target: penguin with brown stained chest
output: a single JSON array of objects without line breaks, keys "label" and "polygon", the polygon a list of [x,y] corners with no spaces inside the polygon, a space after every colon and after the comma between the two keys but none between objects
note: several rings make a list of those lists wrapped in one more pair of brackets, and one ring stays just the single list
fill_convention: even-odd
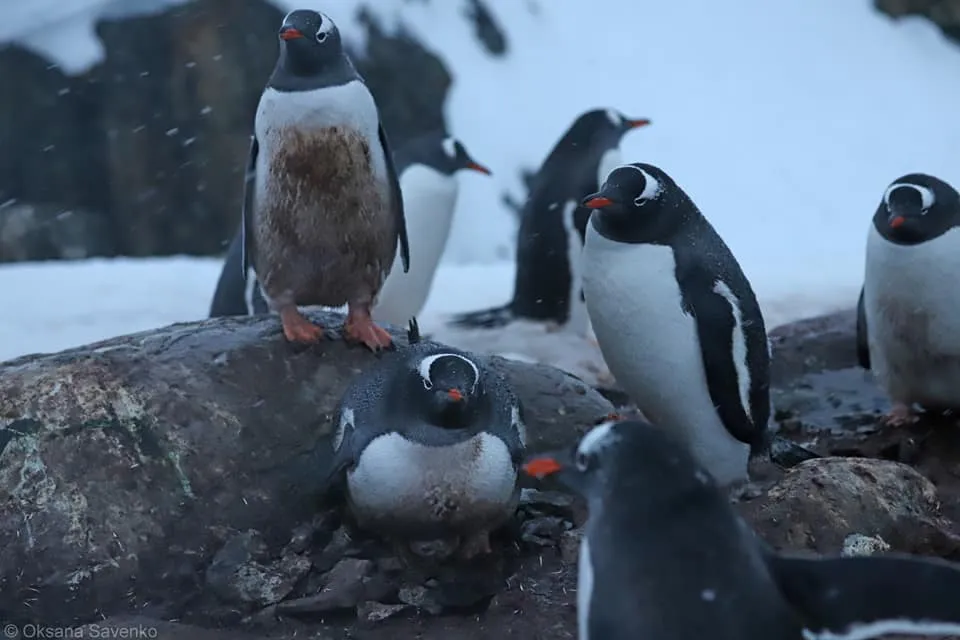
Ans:
[{"label": "penguin with brown stained chest", "polygon": [[371,309],[396,256],[398,242],[405,273],[409,268],[409,255],[402,199],[391,150],[373,96],[343,50],[339,29],[327,15],[309,10],[294,10],[285,17],[279,33],[281,54],[258,104],[248,162],[243,211],[243,274],[252,266],[269,306],[279,313],[285,337],[291,342],[312,343],[321,340],[324,331],[301,314],[297,305],[348,306],[345,333],[347,340],[361,342],[374,351],[392,346],[390,335],[372,320]]}]

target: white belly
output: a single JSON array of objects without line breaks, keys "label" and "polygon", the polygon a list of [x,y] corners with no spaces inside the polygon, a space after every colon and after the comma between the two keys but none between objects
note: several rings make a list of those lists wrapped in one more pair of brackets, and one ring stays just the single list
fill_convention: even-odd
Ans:
[{"label": "white belly", "polygon": [[472,533],[471,528],[499,524],[511,515],[515,505],[517,486],[517,475],[508,449],[503,441],[487,433],[482,433],[462,443],[443,447],[430,447],[406,440],[395,432],[376,438],[364,450],[356,467],[347,477],[349,496],[359,521],[404,530],[411,533],[421,529],[429,533],[437,526]]},{"label": "white belly", "polygon": [[672,249],[662,246],[611,242],[596,232],[591,223],[588,227],[583,259],[583,277],[587,306],[598,343],[611,373],[651,421],[683,435],[694,453],[722,485],[745,478],[749,447],[731,436],[721,422],[709,394],[694,318],[683,312]]},{"label": "white belly", "polygon": [[871,223],[867,243],[864,294],[864,302],[872,371],[893,401],[919,404],[934,408],[960,408],[960,294],[955,285],[960,276],[960,230],[954,229],[931,241],[915,246],[895,245],[883,239]]},{"label": "white belly", "polygon": [[255,120],[255,131],[260,147],[257,163],[257,189],[260,194],[268,176],[267,168],[269,161],[281,140],[280,134],[284,128],[322,129],[336,126],[347,127],[357,131],[367,139],[370,150],[372,167],[376,176],[383,181],[387,175],[385,158],[379,139],[379,118],[376,104],[366,85],[359,81],[354,81],[345,85],[310,91],[292,92],[281,92],[267,87],[260,99]]},{"label": "white belly", "polygon": [[404,171],[400,179],[410,251],[410,271],[404,274],[399,248],[389,275],[384,284],[373,312],[374,320],[404,326],[413,317],[419,314],[429,294],[436,269],[444,251],[449,235],[458,193],[458,184],[455,177],[444,175],[424,165],[413,165]]}]

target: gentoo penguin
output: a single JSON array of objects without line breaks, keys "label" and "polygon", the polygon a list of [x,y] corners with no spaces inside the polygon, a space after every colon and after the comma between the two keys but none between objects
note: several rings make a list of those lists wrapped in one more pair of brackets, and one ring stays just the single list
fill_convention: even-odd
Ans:
[{"label": "gentoo penguin", "polygon": [[345,53],[338,28],[327,15],[309,10],[296,10],[286,15],[279,31],[280,56],[259,102],[249,157],[243,211],[243,274],[250,264],[256,272],[264,298],[279,315],[286,339],[307,344],[320,340],[324,332],[299,312],[297,305],[348,306],[345,337],[377,350],[391,346],[391,338],[371,317],[372,305],[393,263],[398,243],[404,269],[408,269],[409,255],[402,199],[390,148],[373,96]]},{"label": "gentoo penguin", "polygon": [[768,548],[736,513],[725,493],[674,432],[640,421],[605,422],[585,434],[573,451],[533,458],[523,466],[525,473],[540,478],[551,476],[587,500],[588,515],[579,548],[577,610],[580,640],[633,640],[637,638],[737,640],[865,639],[887,634],[950,635],[960,633],[960,566],[937,559],[895,555],[821,558],[781,555]]},{"label": "gentoo penguin", "polygon": [[411,344],[391,358],[379,360],[355,380],[344,394],[336,419],[332,480],[345,477],[347,504],[359,527],[410,544],[458,537],[460,555],[466,559],[490,551],[489,534],[507,521],[515,511],[519,497],[518,468],[527,445],[522,405],[503,376],[490,368],[482,357],[433,342],[420,340],[416,322],[411,322]]},{"label": "gentoo penguin", "polygon": [[516,318],[565,325],[581,335],[586,335],[588,322],[582,304],[579,261],[589,211],[579,206],[583,196],[596,190],[610,171],[621,163],[619,145],[626,132],[651,124],[649,119],[630,119],[614,109],[594,109],[580,115],[548,154],[536,175],[529,182],[531,189],[521,212],[517,239],[515,283],[512,300],[504,306],[457,315],[450,320],[454,326],[488,328],[504,326]]},{"label": "gentoo penguin", "polygon": [[[404,272],[396,261],[382,288],[373,310],[374,321],[402,325],[419,314],[429,292],[437,266],[448,238],[459,189],[456,173],[464,169],[490,175],[491,171],[474,160],[461,142],[442,131],[435,131],[413,139],[399,148],[395,157],[409,238],[408,242],[413,246],[409,271]],[[210,309],[210,317],[265,314],[270,311],[257,286],[255,273],[249,269],[245,280],[242,267],[242,243],[239,230],[229,246]]]},{"label": "gentoo penguin", "polygon": [[598,192],[587,196],[582,204],[592,210],[582,258],[584,290],[587,308],[600,349],[613,376],[647,418],[681,433],[694,452],[722,485],[737,484],[747,479],[748,455],[766,450],[766,433],[771,410],[769,391],[770,353],[762,314],[753,291],[733,254],[689,197],[663,170],[649,164],[635,163],[615,168]]},{"label": "gentoo penguin", "polygon": [[960,195],[951,185],[929,175],[910,174],[896,179],[885,191],[868,232],[864,285],[859,306],[858,337],[861,364],[871,369],[892,402],[891,412],[883,419],[888,424],[899,425],[915,420],[912,404],[934,411],[960,408],[960,296],[952,287],[960,272]]}]

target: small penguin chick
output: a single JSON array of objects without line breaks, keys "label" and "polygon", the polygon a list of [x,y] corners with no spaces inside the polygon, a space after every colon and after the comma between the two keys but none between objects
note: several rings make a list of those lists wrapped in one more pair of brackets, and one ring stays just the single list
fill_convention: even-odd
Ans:
[{"label": "small penguin chick", "polygon": [[482,393],[482,384],[477,365],[465,356],[453,353],[441,353],[425,356],[418,366],[420,393],[427,393],[425,416],[433,425],[445,428],[465,428],[471,424],[477,413],[479,397]]}]

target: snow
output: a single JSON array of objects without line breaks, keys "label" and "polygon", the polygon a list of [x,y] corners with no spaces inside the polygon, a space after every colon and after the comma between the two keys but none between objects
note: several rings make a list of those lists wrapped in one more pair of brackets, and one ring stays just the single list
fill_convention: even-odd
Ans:
[{"label": "snow", "polygon": [[[424,317],[424,329],[444,311],[477,309],[509,298],[512,266],[501,259],[512,254],[516,223],[499,199],[503,190],[520,191],[520,167],[536,167],[571,120],[586,109],[610,105],[631,116],[652,118],[654,125],[627,135],[622,148],[625,159],[657,163],[691,195],[737,255],[760,298],[770,323],[854,304],[862,275],[867,225],[887,185],[899,175],[916,171],[931,173],[960,186],[955,150],[960,147],[960,121],[954,116],[959,97],[960,48],[946,41],[934,26],[919,18],[893,22],[872,9],[870,0],[733,0],[723,3],[683,0],[655,4],[614,0],[594,0],[588,7],[574,0],[486,0],[508,37],[510,49],[506,58],[492,58],[477,44],[472,25],[462,18],[467,0],[419,3],[381,0],[371,3],[390,29],[400,22],[446,60],[456,76],[446,108],[450,128],[478,160],[496,172],[491,180],[462,180],[458,210],[447,251]],[[0,285],[13,299],[0,319],[6,339],[0,342],[0,358],[32,351],[49,351],[101,337],[205,316],[220,263],[179,259],[0,267]],[[114,0],[6,1],[0,10],[0,40],[26,42],[72,73],[96,62],[98,46],[89,21],[97,16],[152,11],[179,0]],[[358,40],[360,31],[353,20],[357,0],[276,2],[283,11],[299,6],[322,8],[338,22],[348,39]]]}]

